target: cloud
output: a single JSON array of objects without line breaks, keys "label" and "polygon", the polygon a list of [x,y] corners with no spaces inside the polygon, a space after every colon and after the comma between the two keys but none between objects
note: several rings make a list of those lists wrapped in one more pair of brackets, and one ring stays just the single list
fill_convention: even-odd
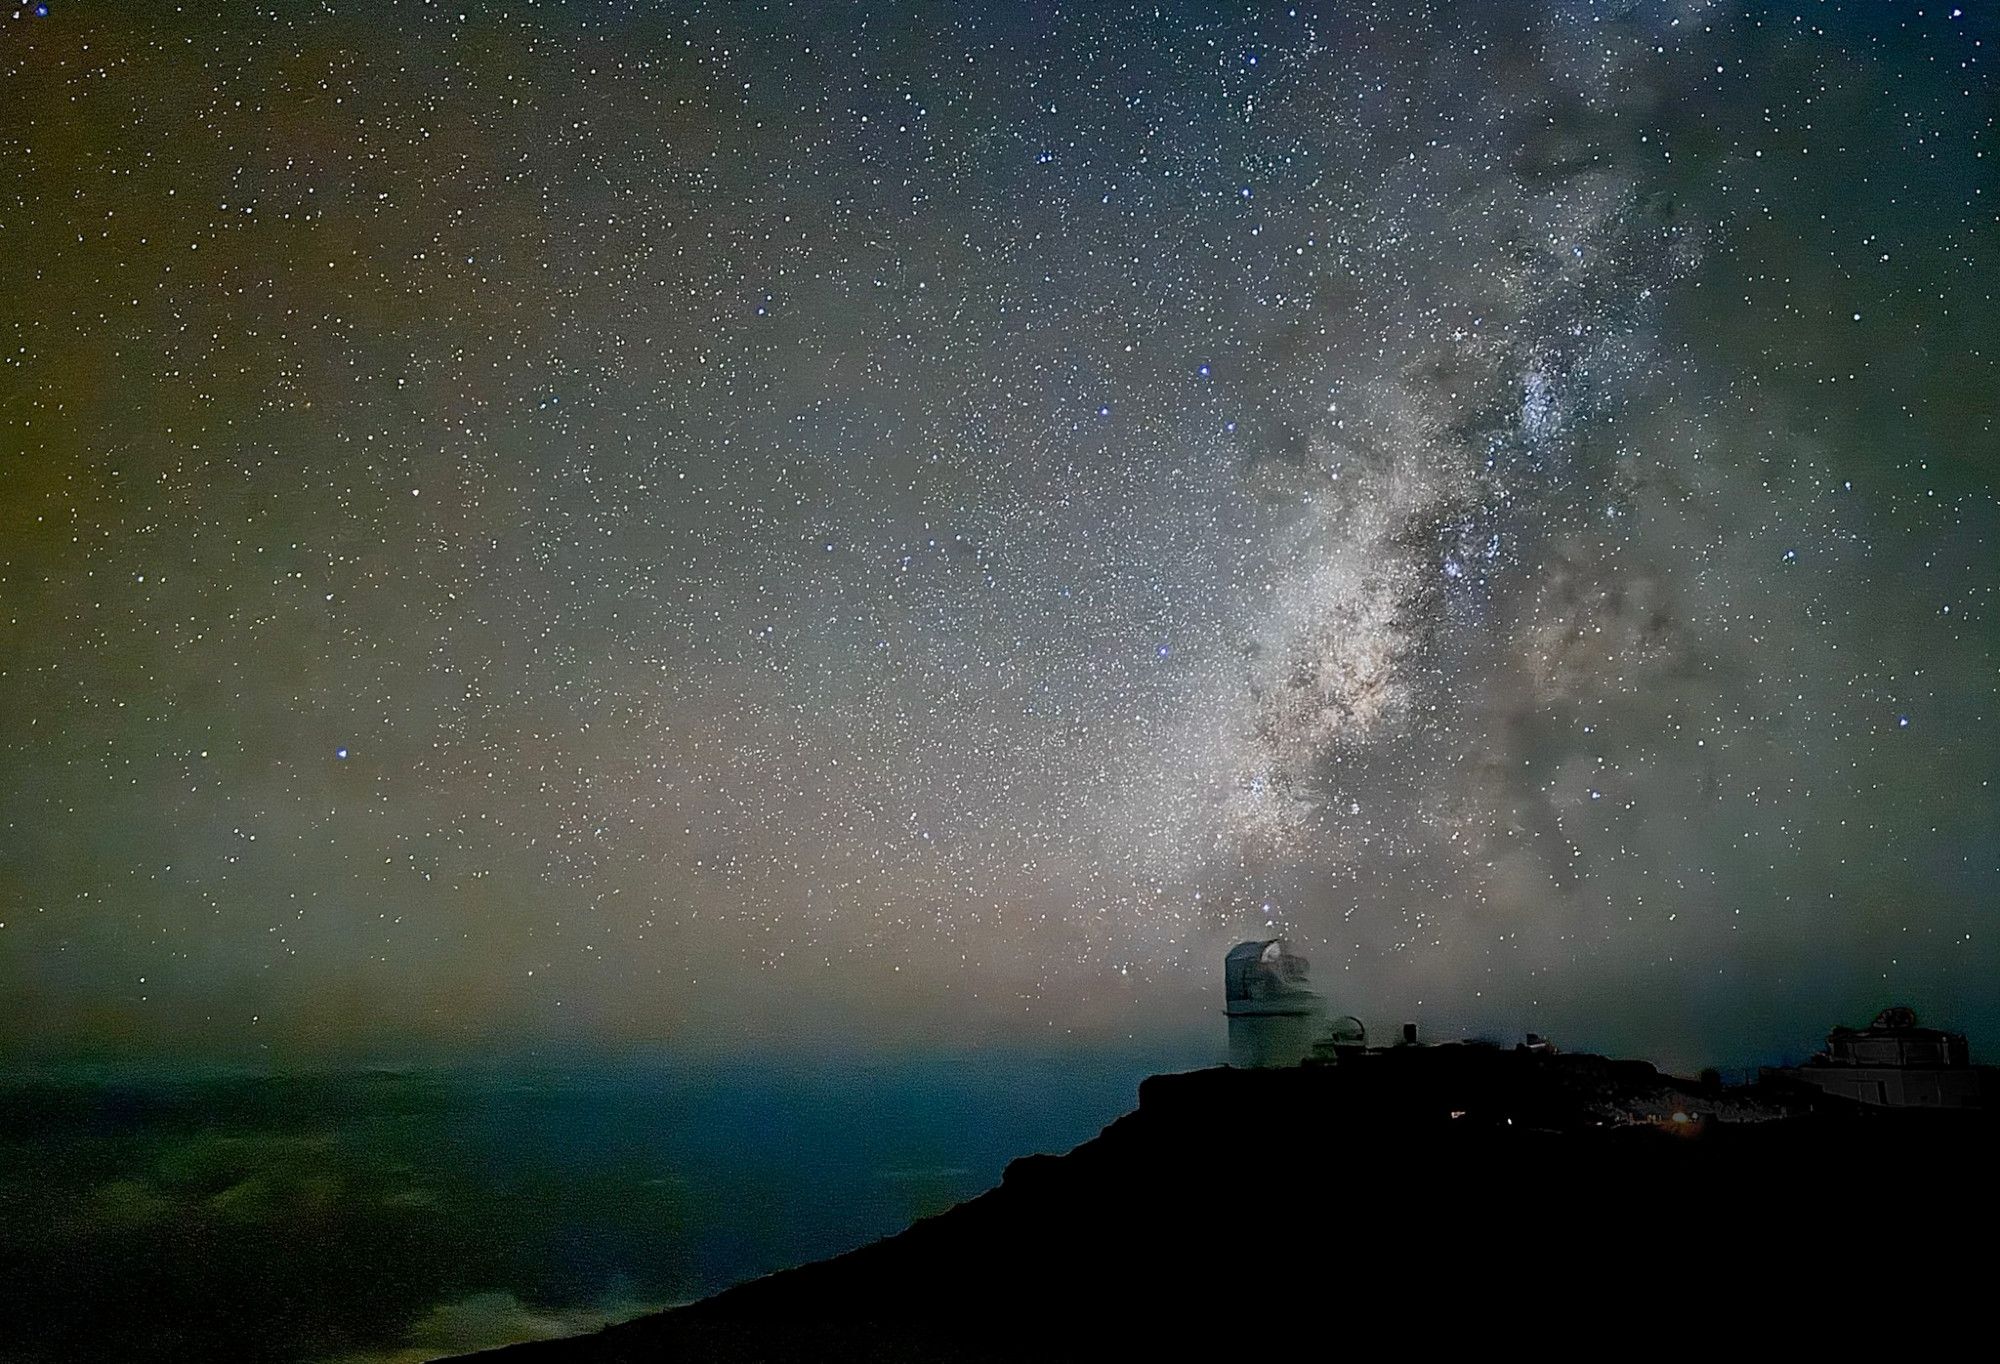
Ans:
[{"label": "cloud", "polygon": [[411,1326],[406,1345],[384,1351],[368,1351],[335,1356],[324,1364],[410,1364],[517,1343],[579,1335],[673,1305],[612,1299],[587,1307],[539,1308],[524,1303],[510,1291],[488,1291],[457,1298],[437,1304]]}]

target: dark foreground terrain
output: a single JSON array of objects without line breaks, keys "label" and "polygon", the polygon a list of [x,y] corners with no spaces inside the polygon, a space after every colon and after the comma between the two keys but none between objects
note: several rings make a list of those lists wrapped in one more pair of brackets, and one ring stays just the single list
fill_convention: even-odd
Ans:
[{"label": "dark foreground terrain", "polygon": [[1765,1341],[1797,1350],[1989,1336],[1997,1126],[1988,1114],[1873,1111],[1776,1091],[1710,1089],[1665,1077],[1643,1063],[1453,1046],[1371,1053],[1334,1066],[1262,1071],[1211,1070],[1147,1080],[1138,1109],[1068,1155],[1015,1161],[999,1188],[871,1246],[586,1337],[514,1347],[481,1357],[509,1364],[608,1364],[612,1361],[1038,1360],[1348,1351],[1367,1339],[1412,1347],[1681,1354]]}]

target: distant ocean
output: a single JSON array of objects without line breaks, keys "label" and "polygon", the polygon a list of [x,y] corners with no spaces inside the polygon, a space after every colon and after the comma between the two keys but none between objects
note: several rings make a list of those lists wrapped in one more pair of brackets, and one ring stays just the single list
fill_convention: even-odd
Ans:
[{"label": "distant ocean", "polygon": [[183,1359],[405,1361],[593,1327],[860,1245],[993,1186],[1011,1158],[1073,1147],[1131,1108],[1144,1075],[1208,1062],[1207,1055],[1135,1052],[934,1056],[832,1062],[608,1060],[559,1067],[539,1062],[286,1076],[48,1077],[0,1086],[1,1357],[11,1361]]}]

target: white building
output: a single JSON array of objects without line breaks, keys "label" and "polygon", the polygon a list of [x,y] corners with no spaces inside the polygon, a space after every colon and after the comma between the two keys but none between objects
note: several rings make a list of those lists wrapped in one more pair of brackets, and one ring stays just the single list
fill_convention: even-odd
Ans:
[{"label": "white building", "polygon": [[1309,1056],[1322,1031],[1325,1004],[1309,986],[1307,959],[1291,953],[1284,938],[1240,943],[1225,957],[1225,1012],[1228,1018],[1229,1062],[1234,1067],[1294,1066]]},{"label": "white building", "polygon": [[1826,1050],[1801,1066],[1770,1072],[1773,1076],[1810,1085],[1832,1095],[1871,1105],[1891,1107],[1978,1108],[1985,1103],[1989,1071],[1971,1064],[1966,1036],[1920,1026],[1913,1010],[1899,1006],[1883,1010],[1867,1028],[1835,1027],[1828,1036]]}]

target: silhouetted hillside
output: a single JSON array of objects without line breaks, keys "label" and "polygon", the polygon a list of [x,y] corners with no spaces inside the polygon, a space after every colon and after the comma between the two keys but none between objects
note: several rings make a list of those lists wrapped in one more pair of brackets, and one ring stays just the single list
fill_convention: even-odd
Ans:
[{"label": "silhouetted hillside", "polygon": [[1662,1076],[1646,1063],[1452,1046],[1373,1053],[1332,1067],[1204,1071],[1147,1080],[1137,1110],[1067,1155],[1015,1161],[998,1189],[854,1253],[743,1285],[695,1305],[583,1337],[494,1352],[503,1364],[607,1364],[611,1361],[1030,1360],[1183,1356],[1196,1349],[1325,1352],[1362,1330],[1400,1332],[1410,1345],[1621,1348],[1672,1340],[1753,1309],[1795,1343],[1837,1333],[1849,1343],[1920,1315],[1983,1302],[1984,1239],[1994,1210],[1994,1122],[1984,1114],[1884,1112],[1768,1092],[1708,1089]]}]

